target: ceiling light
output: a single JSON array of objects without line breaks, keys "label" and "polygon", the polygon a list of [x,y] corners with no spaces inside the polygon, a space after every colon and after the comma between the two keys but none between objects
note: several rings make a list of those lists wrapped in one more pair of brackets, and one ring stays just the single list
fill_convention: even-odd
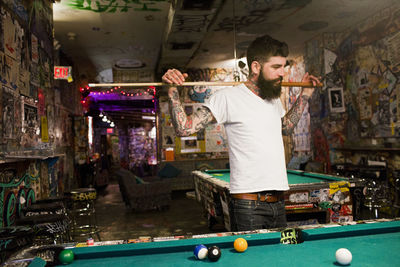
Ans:
[{"label": "ceiling light", "polygon": [[142,116],[142,119],[149,120],[153,120],[154,122],[155,118],[154,116]]},{"label": "ceiling light", "polygon": [[67,35],[68,39],[71,40],[75,40],[76,34],[77,33],[72,32],[68,32]]}]

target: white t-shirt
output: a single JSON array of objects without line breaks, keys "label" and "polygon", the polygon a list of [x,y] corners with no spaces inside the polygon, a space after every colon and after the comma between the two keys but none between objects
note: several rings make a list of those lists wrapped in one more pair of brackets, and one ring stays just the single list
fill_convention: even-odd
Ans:
[{"label": "white t-shirt", "polygon": [[279,98],[270,101],[264,100],[252,92],[243,84],[235,87],[219,90],[212,95],[204,105],[209,108],[218,123],[224,124],[228,139],[230,168],[230,193],[248,193],[269,190],[289,190],[286,170],[284,149],[281,130],[282,126],[281,118],[286,115]]}]

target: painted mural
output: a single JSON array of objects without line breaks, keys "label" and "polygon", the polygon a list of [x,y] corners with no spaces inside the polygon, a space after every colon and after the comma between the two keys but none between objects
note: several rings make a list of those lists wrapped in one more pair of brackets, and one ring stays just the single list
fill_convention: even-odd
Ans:
[{"label": "painted mural", "polygon": [[[10,226],[14,225],[15,221],[21,213],[21,209],[36,201],[36,195],[31,185],[38,182],[40,175],[40,161],[35,161],[28,164],[10,164],[4,167],[0,172],[0,215],[0,227]],[[21,168],[24,169],[26,168],[26,172],[21,172]]]}]

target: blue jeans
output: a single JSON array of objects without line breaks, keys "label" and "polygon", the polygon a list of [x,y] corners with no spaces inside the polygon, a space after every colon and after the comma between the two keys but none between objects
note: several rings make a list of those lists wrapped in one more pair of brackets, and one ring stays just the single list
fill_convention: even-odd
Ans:
[{"label": "blue jeans", "polygon": [[247,231],[251,230],[264,229],[277,228],[281,227],[283,228],[287,226],[285,209],[284,200],[280,201],[271,203],[253,200],[249,200],[239,199],[232,198],[230,204],[231,219],[231,223],[232,231]]}]

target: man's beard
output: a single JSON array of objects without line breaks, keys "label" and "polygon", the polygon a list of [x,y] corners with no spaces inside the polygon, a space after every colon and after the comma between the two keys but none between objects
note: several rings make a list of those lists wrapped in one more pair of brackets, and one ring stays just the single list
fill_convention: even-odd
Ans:
[{"label": "man's beard", "polygon": [[263,76],[262,71],[261,71],[257,81],[257,85],[260,91],[259,90],[259,95],[261,98],[269,101],[273,99],[279,98],[281,94],[281,85],[282,77],[272,80],[266,80]]}]

